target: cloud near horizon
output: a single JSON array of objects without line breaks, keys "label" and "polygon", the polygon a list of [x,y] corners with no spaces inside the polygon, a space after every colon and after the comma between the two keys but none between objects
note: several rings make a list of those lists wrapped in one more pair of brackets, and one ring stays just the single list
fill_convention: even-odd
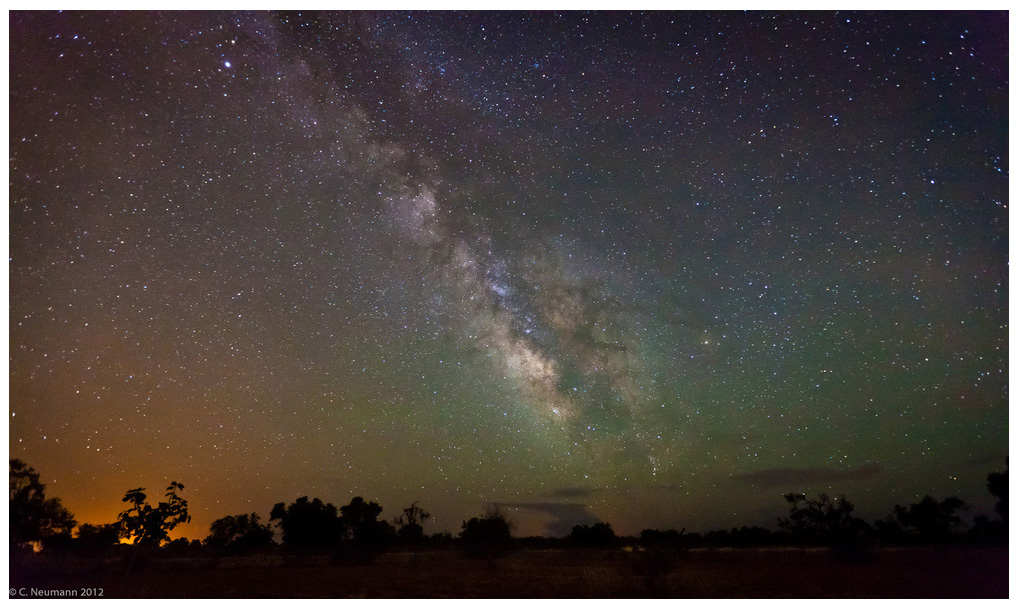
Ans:
[{"label": "cloud near horizon", "polygon": [[500,502],[495,505],[501,508],[506,508],[533,511],[551,515],[554,519],[545,526],[545,534],[552,537],[561,537],[569,534],[575,525],[592,525],[600,520],[589,512],[586,505],[578,503],[541,502]]}]

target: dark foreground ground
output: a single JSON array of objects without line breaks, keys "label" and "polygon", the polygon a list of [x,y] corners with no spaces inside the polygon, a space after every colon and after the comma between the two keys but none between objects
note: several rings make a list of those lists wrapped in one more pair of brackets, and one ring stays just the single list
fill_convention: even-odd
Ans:
[{"label": "dark foreground ground", "polygon": [[1008,547],[952,548],[877,548],[849,554],[825,549],[718,549],[674,551],[603,549],[518,550],[492,560],[467,559],[461,551],[390,552],[376,557],[371,564],[341,562],[329,557],[250,556],[246,557],[164,558],[138,562],[125,574],[125,560],[56,560],[37,556],[11,565],[10,584],[13,594],[31,597],[33,591],[72,590],[81,596],[100,588],[103,598],[134,597],[165,598],[197,597],[284,598],[556,598],[670,597],[693,598],[1008,598]]}]

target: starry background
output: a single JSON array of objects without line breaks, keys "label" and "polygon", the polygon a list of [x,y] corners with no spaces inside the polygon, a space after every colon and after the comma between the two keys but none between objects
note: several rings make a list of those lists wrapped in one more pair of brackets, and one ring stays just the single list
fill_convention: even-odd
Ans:
[{"label": "starry background", "polygon": [[757,524],[774,528],[787,492],[844,493],[870,521],[924,496],[960,496],[978,513],[990,511],[985,474],[1007,468],[1008,13],[110,13],[14,13],[10,16],[10,456],[30,463],[81,522],[111,522],[127,488],[184,482],[194,521],[173,534],[204,538],[211,520],[308,495],[343,506],[356,494],[381,503],[386,519],[416,500],[436,517],[425,532],[459,531],[460,522],[496,501],[517,520],[516,534],[564,534],[574,525],[608,520],[621,535],[652,527],[697,530]]}]

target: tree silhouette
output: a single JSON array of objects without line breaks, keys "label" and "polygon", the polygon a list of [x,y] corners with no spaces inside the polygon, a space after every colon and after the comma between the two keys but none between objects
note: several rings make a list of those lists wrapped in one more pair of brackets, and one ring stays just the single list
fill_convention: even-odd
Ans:
[{"label": "tree silhouette", "polygon": [[950,497],[940,502],[926,495],[920,502],[910,505],[908,509],[897,504],[894,508],[894,516],[896,523],[900,526],[907,537],[926,542],[935,542],[947,540],[950,535],[962,526],[962,520],[955,512],[967,510],[967,505],[961,500],[955,497]]},{"label": "tree silhouette", "polygon": [[200,551],[202,545],[201,541],[194,539],[190,540],[185,537],[181,537],[172,540],[163,546],[163,549],[168,551],[176,555],[186,555],[195,552]]},{"label": "tree silhouette", "polygon": [[972,538],[999,542],[1008,540],[1008,471],[991,473],[987,477],[987,490],[998,499],[993,509],[998,515],[998,519],[992,520],[985,515],[979,515],[974,518],[974,525],[970,532]]},{"label": "tree silhouette", "polygon": [[124,535],[129,538],[134,538],[134,542],[142,546],[158,546],[164,541],[169,541],[169,532],[178,525],[190,522],[187,501],[178,494],[185,487],[174,480],[166,489],[166,501],[160,502],[156,508],[147,503],[144,488],[129,489],[122,500],[132,506],[119,514],[118,519]]},{"label": "tree silhouette", "polygon": [[1007,523],[1008,519],[1008,471],[1003,472],[990,473],[987,478],[987,487],[989,492],[998,499],[994,508],[1003,522]]},{"label": "tree silhouette", "polygon": [[277,522],[282,532],[283,543],[290,548],[305,550],[321,549],[338,545],[344,534],[344,528],[335,506],[330,503],[324,503],[317,498],[310,502],[307,496],[302,496],[288,506],[282,502],[276,504],[270,514],[270,522]]},{"label": "tree silhouette", "polygon": [[342,522],[353,541],[361,543],[377,543],[393,537],[396,530],[387,522],[377,520],[383,509],[377,502],[366,502],[362,497],[358,496],[353,498],[349,504],[340,508]]},{"label": "tree silhouette", "polygon": [[209,546],[236,552],[243,552],[258,548],[263,548],[273,544],[273,530],[267,525],[261,524],[259,516],[255,513],[223,517],[213,522],[210,526],[210,534],[205,538],[204,543]]},{"label": "tree silhouette", "polygon": [[800,541],[839,544],[859,540],[869,527],[864,521],[851,515],[854,509],[853,505],[842,496],[837,498],[830,498],[822,492],[817,499],[807,499],[804,494],[787,494],[783,496],[790,505],[788,519],[779,518],[779,525],[790,533],[794,540]]},{"label": "tree silhouette", "polygon": [[118,544],[121,536],[121,525],[118,523],[99,525],[95,525],[84,523],[79,526],[75,538],[75,546],[80,549],[87,552],[100,552]]},{"label": "tree silhouette", "polygon": [[485,508],[481,517],[473,517],[469,520],[463,522],[460,536],[467,544],[467,552],[469,556],[492,558],[502,554],[506,549],[511,538],[512,521],[495,505],[490,505]]},{"label": "tree silhouette", "polygon": [[424,539],[423,527],[421,523],[426,519],[430,518],[430,515],[417,505],[416,500],[409,507],[404,509],[402,514],[394,520],[394,524],[398,526],[397,534],[401,539],[409,541],[416,541]]},{"label": "tree silhouette", "polygon": [[64,508],[58,498],[45,499],[45,485],[40,482],[39,474],[20,460],[12,459],[10,463],[9,483],[10,487],[9,516],[10,522],[9,541],[12,548],[25,546],[34,542],[42,542],[57,535],[69,536],[76,523],[72,514]]},{"label": "tree silhouette", "polygon": [[592,525],[576,525],[572,530],[568,538],[571,542],[584,545],[600,546],[611,545],[616,541],[616,536],[610,524],[605,522],[599,522]]},{"label": "tree silhouette", "polygon": [[512,523],[497,505],[490,505],[485,508],[481,517],[473,517],[462,524],[461,537],[468,540],[476,540],[481,541],[492,540],[496,541],[509,539],[511,535]]}]

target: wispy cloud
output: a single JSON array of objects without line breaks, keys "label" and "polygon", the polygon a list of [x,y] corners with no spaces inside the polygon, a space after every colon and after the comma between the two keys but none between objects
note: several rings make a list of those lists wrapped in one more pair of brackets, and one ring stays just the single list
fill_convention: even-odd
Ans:
[{"label": "wispy cloud", "polygon": [[564,498],[581,498],[593,495],[596,491],[596,489],[577,487],[561,487],[563,488],[554,489],[549,495],[553,497]]}]

